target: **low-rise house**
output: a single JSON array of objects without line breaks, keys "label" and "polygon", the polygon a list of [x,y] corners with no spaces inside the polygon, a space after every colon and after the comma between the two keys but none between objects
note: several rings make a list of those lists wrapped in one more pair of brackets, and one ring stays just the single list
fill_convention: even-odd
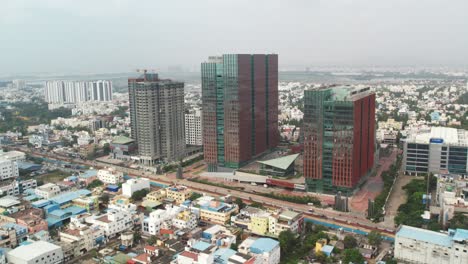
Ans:
[{"label": "low-rise house", "polygon": [[59,186],[53,183],[47,183],[45,184],[40,186],[35,189],[35,193],[37,197],[38,196],[44,199],[49,199],[61,193],[61,190]]},{"label": "low-rise house", "polygon": [[30,244],[20,246],[11,251],[7,252],[7,259],[9,263],[16,264],[34,264],[38,263],[45,264],[49,264],[62,263],[64,257],[63,252],[61,247],[51,243],[43,241],[37,241]]},{"label": "low-rise house", "polygon": [[109,184],[117,185],[120,183],[124,181],[124,176],[123,172],[117,171],[114,169],[110,168],[108,169],[102,169],[97,172],[97,178],[104,183]]},{"label": "low-rise house", "polygon": [[280,261],[280,247],[279,242],[273,239],[269,238],[260,238],[250,237],[246,239],[239,245],[238,250],[241,253],[253,256],[256,258],[257,263],[274,264],[278,264]]}]

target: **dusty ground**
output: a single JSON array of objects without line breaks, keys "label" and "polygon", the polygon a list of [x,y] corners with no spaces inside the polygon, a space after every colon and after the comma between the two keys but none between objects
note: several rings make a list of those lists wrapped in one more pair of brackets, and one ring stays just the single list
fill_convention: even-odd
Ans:
[{"label": "dusty ground", "polygon": [[405,202],[406,202],[407,198],[405,190],[402,188],[407,184],[413,179],[418,177],[405,175],[401,174],[397,179],[390,195],[389,200],[387,204],[386,212],[384,222],[386,226],[394,227],[394,218],[397,213],[398,207]]}]

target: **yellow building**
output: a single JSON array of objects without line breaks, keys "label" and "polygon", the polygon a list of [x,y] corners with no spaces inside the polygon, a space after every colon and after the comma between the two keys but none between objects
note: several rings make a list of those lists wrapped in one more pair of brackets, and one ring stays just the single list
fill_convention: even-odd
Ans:
[{"label": "yellow building", "polygon": [[156,202],[160,203],[167,197],[165,189],[159,189],[161,190],[154,191],[147,194],[144,200],[147,201]]},{"label": "yellow building", "polygon": [[320,239],[316,242],[315,251],[316,253],[321,252],[321,249],[322,251],[323,246],[327,245],[327,240],[325,239]]},{"label": "yellow building", "polygon": [[250,220],[249,229],[252,233],[260,235],[266,235],[269,229],[269,214],[267,213],[263,213],[265,214],[252,215]]},{"label": "yellow building", "polygon": [[218,201],[211,201],[207,203],[200,206],[200,220],[204,221],[224,225],[230,222],[231,215],[238,213],[238,206],[235,204],[228,204]]},{"label": "yellow building", "polygon": [[99,204],[98,197],[96,196],[90,196],[86,197],[81,197],[73,200],[72,203],[74,205],[79,207],[84,208],[88,211],[86,212],[91,212],[99,209]]},{"label": "yellow building", "polygon": [[174,200],[177,204],[181,204],[182,203],[186,200],[192,195],[192,191],[188,188],[184,186],[176,186],[174,187],[169,187],[165,189],[167,194],[167,198],[170,198]]}]

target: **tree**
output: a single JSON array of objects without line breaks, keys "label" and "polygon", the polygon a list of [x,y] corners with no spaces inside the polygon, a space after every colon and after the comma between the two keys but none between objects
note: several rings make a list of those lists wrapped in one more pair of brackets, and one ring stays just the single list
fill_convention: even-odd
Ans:
[{"label": "tree", "polygon": [[368,238],[369,242],[372,246],[379,247],[382,241],[382,236],[380,232],[373,230],[368,234]]},{"label": "tree", "polygon": [[87,189],[93,189],[99,186],[102,186],[103,184],[103,182],[97,179],[93,180],[89,185],[88,183]]},{"label": "tree", "polygon": [[109,154],[111,151],[110,145],[109,143],[105,143],[103,146],[103,154],[105,155],[109,155]]},{"label": "tree", "polygon": [[100,201],[104,204],[108,204],[110,199],[109,194],[105,193],[103,193],[99,198]]},{"label": "tree", "polygon": [[189,198],[189,200],[194,201],[203,196],[202,194],[195,192],[193,192]]},{"label": "tree", "polygon": [[287,230],[283,231],[279,234],[278,239],[280,244],[281,254],[282,258],[286,259],[293,254],[294,254],[295,249],[298,245],[299,244],[297,240],[296,235],[290,230]]},{"label": "tree", "polygon": [[133,201],[140,201],[147,195],[149,191],[146,189],[141,189],[143,190],[135,191],[132,195],[132,197],[131,197]]},{"label": "tree", "polygon": [[323,252],[319,251],[321,252],[317,252],[315,256],[316,256],[316,260],[321,263],[325,263],[327,258],[327,254],[326,256]]},{"label": "tree", "polygon": [[139,231],[135,231],[134,233],[134,237],[133,238],[134,243],[139,243],[141,239],[141,233]]},{"label": "tree", "polygon": [[343,241],[344,245],[345,248],[347,249],[351,249],[356,247],[357,245],[357,241],[354,237],[350,235],[346,235]]},{"label": "tree", "polygon": [[154,245],[157,241],[157,237],[155,235],[151,235],[147,241],[148,244],[150,245]]},{"label": "tree", "polygon": [[360,250],[353,248],[355,249],[346,249],[344,252],[343,257],[344,255],[343,262],[345,264],[351,263],[356,264],[360,264],[364,263],[365,259],[364,258],[359,251]]},{"label": "tree", "polygon": [[240,210],[241,209],[245,208],[246,205],[241,198],[237,197],[239,198],[236,198],[235,202],[238,206]]}]

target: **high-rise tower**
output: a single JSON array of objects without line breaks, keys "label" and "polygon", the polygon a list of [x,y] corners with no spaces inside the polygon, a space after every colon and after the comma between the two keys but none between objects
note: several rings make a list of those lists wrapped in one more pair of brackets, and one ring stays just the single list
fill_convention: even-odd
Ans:
[{"label": "high-rise tower", "polygon": [[209,61],[201,64],[202,78],[203,120],[203,143],[205,160],[208,164],[208,171],[216,171],[218,167],[239,168],[251,159],[269,149],[276,147],[279,141],[278,122],[278,54],[227,54],[219,57],[209,57]]},{"label": "high-rise tower", "polygon": [[332,86],[310,90],[305,90],[304,95],[304,156],[303,169],[308,191],[331,193],[338,191],[348,191],[356,186],[361,178],[371,171],[374,164],[375,136],[375,94],[370,92],[369,88],[359,89],[353,89],[347,86],[343,87]]},{"label": "high-rise tower", "polygon": [[156,73],[145,73],[138,78],[129,78],[128,82],[130,113],[132,138],[136,140],[138,145],[138,150],[142,163],[150,166],[155,164],[158,161],[173,161],[183,157],[185,153],[184,116],[184,83],[165,79],[159,79]]}]

